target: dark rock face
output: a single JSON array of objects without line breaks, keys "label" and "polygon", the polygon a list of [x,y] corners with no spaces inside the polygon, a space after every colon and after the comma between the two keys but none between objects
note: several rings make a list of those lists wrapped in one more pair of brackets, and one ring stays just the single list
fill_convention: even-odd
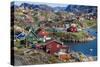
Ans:
[{"label": "dark rock face", "polygon": [[23,3],[19,6],[22,7],[32,9],[37,9],[49,11],[53,11],[52,7],[45,5],[41,4],[39,5],[26,3]]},{"label": "dark rock face", "polygon": [[78,5],[68,5],[68,7],[64,10],[70,12],[74,12],[75,14],[75,12],[88,13],[96,13],[97,11],[97,7],[95,6],[90,6]]},{"label": "dark rock face", "polygon": [[91,6],[77,5],[69,5],[65,7],[53,7],[43,4],[35,4],[23,3],[19,6],[15,5],[13,1],[11,4],[11,8],[12,7],[14,6],[15,8],[20,7],[22,7],[32,9],[36,9],[48,11],[64,11],[78,13],[93,13],[95,15],[97,11],[97,6]]}]

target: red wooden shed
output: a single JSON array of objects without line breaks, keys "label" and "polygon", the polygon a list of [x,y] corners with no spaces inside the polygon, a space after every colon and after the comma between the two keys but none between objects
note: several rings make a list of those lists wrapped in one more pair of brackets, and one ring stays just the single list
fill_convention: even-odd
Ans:
[{"label": "red wooden shed", "polygon": [[67,49],[67,46],[66,46],[59,42],[55,40],[52,40],[46,43],[46,52],[50,53],[48,54],[53,54],[59,51],[61,50],[59,49]]}]

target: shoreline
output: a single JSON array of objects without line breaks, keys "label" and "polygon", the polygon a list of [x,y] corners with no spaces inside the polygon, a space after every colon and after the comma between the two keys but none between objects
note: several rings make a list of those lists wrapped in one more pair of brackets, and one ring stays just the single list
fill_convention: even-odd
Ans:
[{"label": "shoreline", "polygon": [[88,29],[98,25],[94,24],[94,25],[84,28],[81,29],[83,30]]},{"label": "shoreline", "polygon": [[66,39],[61,39],[61,41],[66,42],[64,41],[68,42],[79,43],[91,41],[97,38],[94,36],[91,37],[85,38],[80,40],[70,39],[64,40]]},{"label": "shoreline", "polygon": [[[62,39],[62,41],[72,42],[77,43],[79,43],[91,41],[97,38],[94,36],[89,35],[89,37],[78,40],[72,39],[66,39],[68,40]],[[92,26],[84,28],[83,29],[83,30],[92,28],[93,27],[97,25],[92,25]]]},{"label": "shoreline", "polygon": [[[31,51],[31,54],[29,53],[21,55],[20,54],[16,54],[14,55],[15,57],[15,61],[16,61],[15,65],[19,65],[18,63],[18,62],[22,63],[20,65],[26,64],[26,65],[31,64],[42,64],[49,63],[47,64],[54,63],[59,63],[63,62],[62,63],[67,62],[71,63],[69,62],[83,62],[92,61],[96,61],[97,60],[97,56],[85,55],[85,54],[81,52],[77,52],[73,51],[75,52],[65,53],[64,56],[68,57],[66,58],[68,59],[64,59],[67,61],[61,60],[61,58],[59,57],[63,56],[62,54],[55,56],[57,55],[50,55],[41,51],[37,51],[37,53],[36,53],[33,51]],[[46,55],[41,55],[44,54]],[[53,57],[53,61],[52,59]],[[23,51],[22,50],[22,52],[23,52]],[[35,55],[34,56],[34,54],[35,54]],[[44,59],[45,59],[45,60],[44,61]],[[34,61],[35,60],[37,61]],[[41,63],[41,61],[42,61],[42,62]]]}]

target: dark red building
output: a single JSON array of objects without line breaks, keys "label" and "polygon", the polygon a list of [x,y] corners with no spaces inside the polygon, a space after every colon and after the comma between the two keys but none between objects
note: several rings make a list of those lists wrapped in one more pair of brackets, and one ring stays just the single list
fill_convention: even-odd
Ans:
[{"label": "dark red building", "polygon": [[77,32],[77,28],[75,27],[71,27],[70,30],[72,32]]},{"label": "dark red building", "polygon": [[50,53],[48,54],[53,54],[59,51],[61,50],[59,49],[66,49],[66,51],[68,47],[60,43],[55,40],[53,40],[46,43],[46,52]]},{"label": "dark red building", "polygon": [[47,31],[46,32],[44,28],[40,28],[37,30],[37,34],[41,37],[48,36],[48,32]]}]

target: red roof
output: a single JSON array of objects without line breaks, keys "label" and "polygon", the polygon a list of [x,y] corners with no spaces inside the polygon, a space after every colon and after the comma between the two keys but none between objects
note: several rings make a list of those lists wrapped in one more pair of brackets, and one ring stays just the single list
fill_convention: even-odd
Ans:
[{"label": "red roof", "polygon": [[40,29],[40,31],[38,31],[38,35],[41,36],[48,36],[48,32],[46,31],[44,30],[46,29]]},{"label": "red roof", "polygon": [[62,45],[63,44],[55,40],[49,40],[51,41],[47,41],[46,44],[50,44],[50,43],[54,42],[58,43]]}]

